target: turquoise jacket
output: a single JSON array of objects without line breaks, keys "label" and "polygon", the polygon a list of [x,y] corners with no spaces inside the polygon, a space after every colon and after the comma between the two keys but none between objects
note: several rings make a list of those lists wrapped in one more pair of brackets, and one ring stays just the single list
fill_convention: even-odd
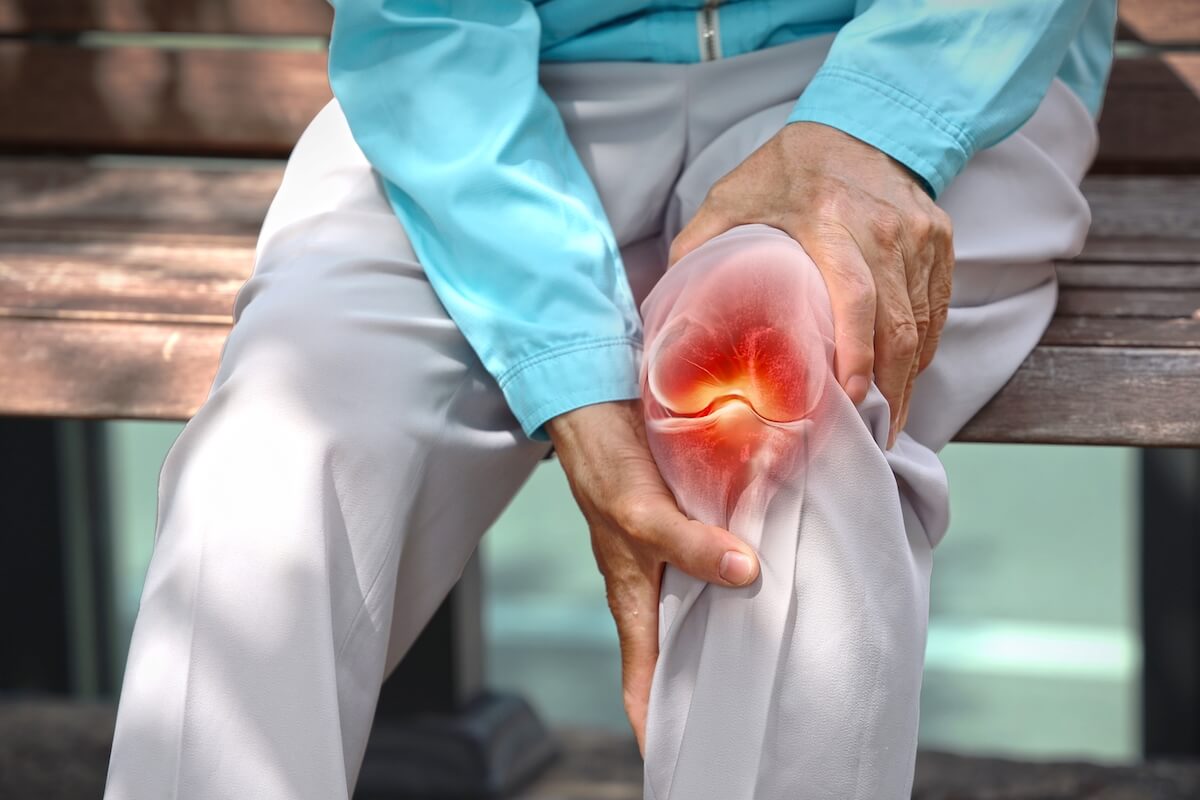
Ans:
[{"label": "turquoise jacket", "polygon": [[836,30],[832,51],[788,119],[829,124],[880,149],[915,171],[936,198],[974,153],[1003,139],[1028,119],[1057,75],[1097,114],[1111,63],[1116,0],[725,0],[330,0],[335,8],[329,67],[331,83],[358,144],[375,167],[436,293],[501,389],[527,435],[543,439],[546,419],[590,403],[637,398],[642,329],[611,227],[553,103],[538,85],[538,60],[624,60],[690,62],[730,56]]}]

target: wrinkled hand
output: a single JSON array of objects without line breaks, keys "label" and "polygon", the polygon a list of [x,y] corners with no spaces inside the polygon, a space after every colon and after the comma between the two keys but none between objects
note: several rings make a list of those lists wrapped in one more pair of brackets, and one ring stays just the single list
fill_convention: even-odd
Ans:
[{"label": "wrinkled hand", "polygon": [[713,237],[739,224],[764,223],[785,231],[802,245],[821,270],[830,295],[835,327],[835,368],[838,381],[855,404],[865,399],[872,373],[891,410],[889,449],[906,423],[915,376],[932,361],[949,308],[953,263],[952,230],[949,217],[933,203],[915,176],[884,153],[836,129],[816,123],[800,122],[789,124],[712,187],[696,215],[672,242],[670,264]]},{"label": "wrinkled hand", "polygon": [[643,753],[645,724],[652,677],[658,654],[658,604],[663,565],[668,562],[697,578],[724,586],[743,586],[758,578],[758,561],[751,548],[724,529],[690,520],[680,512],[647,447],[641,403],[637,401],[592,404],[553,418],[546,425],[574,495],[589,525],[594,554],[606,585],[608,603],[617,625],[621,651],[624,707]]}]

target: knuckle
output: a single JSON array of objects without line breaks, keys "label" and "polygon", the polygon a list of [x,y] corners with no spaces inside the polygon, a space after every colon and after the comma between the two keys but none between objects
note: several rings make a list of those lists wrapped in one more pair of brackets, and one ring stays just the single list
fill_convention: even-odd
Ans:
[{"label": "knuckle", "polygon": [[812,202],[813,211],[817,219],[835,223],[839,223],[847,217],[848,211],[845,193],[834,190],[820,182],[817,186],[813,187],[815,198]]},{"label": "knuckle", "polygon": [[892,325],[887,338],[890,351],[897,357],[904,359],[911,359],[916,353],[920,337],[916,322],[912,319],[903,319]]},{"label": "knuckle", "polygon": [[922,247],[931,242],[935,235],[937,227],[934,217],[930,214],[923,212],[917,212],[908,219],[905,226],[911,240]]},{"label": "knuckle", "polygon": [[839,277],[839,293],[847,305],[860,312],[867,313],[873,310],[877,301],[877,289],[873,278],[870,274],[855,270],[845,270]]},{"label": "knuckle", "polygon": [[636,540],[645,540],[650,529],[652,517],[654,512],[653,503],[646,498],[639,496],[623,497],[616,503],[614,516],[614,520],[620,529],[627,535]]},{"label": "knuckle", "polygon": [[933,204],[931,214],[935,232],[940,236],[948,238],[952,235],[953,229],[953,221],[949,214],[939,206]]},{"label": "knuckle", "polygon": [[873,216],[871,223],[871,231],[878,242],[889,245],[899,239],[905,229],[905,224],[899,214],[892,212],[884,212]]}]

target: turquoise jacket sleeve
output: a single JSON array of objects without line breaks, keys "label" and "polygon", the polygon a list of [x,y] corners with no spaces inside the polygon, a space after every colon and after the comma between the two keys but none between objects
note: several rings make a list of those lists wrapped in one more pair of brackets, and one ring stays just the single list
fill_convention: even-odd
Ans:
[{"label": "turquoise jacket sleeve", "polygon": [[560,114],[538,83],[540,24],[532,3],[516,0],[332,0],[335,11],[330,50],[330,82],[357,142],[377,172],[438,297],[495,380],[527,435],[545,440],[544,421],[558,414],[590,403],[637,398],[642,327],[614,237],[595,189],[568,138]]},{"label": "turquoise jacket sleeve", "polygon": [[[974,152],[995,144],[1013,132],[1033,114],[1067,55],[1068,49],[1093,4],[1090,0],[857,0],[855,17],[838,32],[827,60],[797,102],[787,122],[816,121],[841,130],[885,152],[922,177],[935,198],[962,169]],[[1114,0],[1095,0],[1112,7],[1115,20]]]}]

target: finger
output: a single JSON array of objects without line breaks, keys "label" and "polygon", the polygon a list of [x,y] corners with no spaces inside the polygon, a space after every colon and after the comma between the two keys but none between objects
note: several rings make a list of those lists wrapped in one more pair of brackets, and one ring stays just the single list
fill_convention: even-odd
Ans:
[{"label": "finger", "polygon": [[700,209],[672,241],[668,259],[668,269],[683,257],[709,240],[733,227],[734,223],[722,215],[708,209],[708,205],[702,205]]},{"label": "finger", "polygon": [[934,259],[930,274],[929,289],[930,323],[920,358],[920,369],[924,370],[932,361],[941,338],[948,315],[952,292],[952,280],[954,265],[954,255],[952,237],[948,234],[935,238],[934,251]]},{"label": "finger", "polygon": [[701,580],[715,584],[735,587],[749,585],[759,576],[759,562],[752,548],[725,529],[688,519],[671,500],[665,498],[660,502],[644,505],[636,522],[631,526],[633,535],[652,549],[664,561]]},{"label": "finger", "polygon": [[909,378],[917,361],[919,335],[912,309],[903,264],[897,260],[888,265],[877,267],[875,274],[878,290],[877,313],[875,325],[875,381],[889,406],[890,426],[887,448],[892,448],[899,429],[900,415]]},{"label": "finger", "polygon": [[875,360],[874,337],[877,298],[875,281],[858,245],[846,229],[838,228],[833,231],[799,232],[791,234],[803,245],[815,262],[825,281],[829,293],[835,332],[835,371],[839,383],[855,405],[863,401],[869,388]]},{"label": "finger", "polygon": [[893,442],[906,427],[915,381],[920,371],[931,324],[930,283],[936,257],[936,244],[931,236],[926,238],[918,251],[905,254],[908,279],[908,295],[917,335],[916,347],[902,391],[893,438]]},{"label": "finger", "polygon": [[614,617],[617,624],[622,664],[622,684],[624,708],[638,743],[639,750],[644,754],[645,729],[651,685],[658,654],[657,608],[659,583],[648,586],[644,596],[639,597],[634,608],[614,609]]},{"label": "finger", "polygon": [[913,358],[911,369],[903,393],[903,398],[901,402],[901,409],[895,429],[891,437],[891,447],[906,427],[911,403],[912,393],[915,385],[915,381],[920,371],[920,358]]}]

